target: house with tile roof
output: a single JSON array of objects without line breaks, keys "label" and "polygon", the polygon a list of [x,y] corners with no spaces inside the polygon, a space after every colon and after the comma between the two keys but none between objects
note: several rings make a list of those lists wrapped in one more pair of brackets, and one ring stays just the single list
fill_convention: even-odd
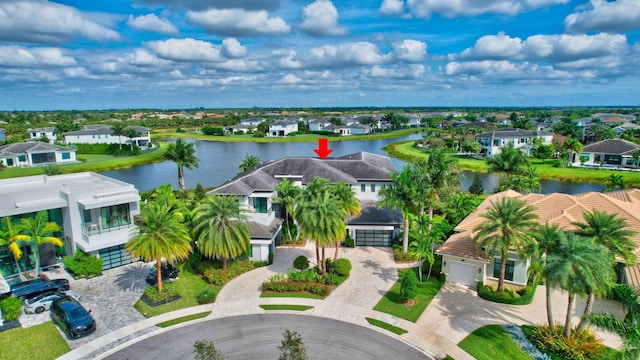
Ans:
[{"label": "house with tile roof", "polygon": [[486,132],[476,135],[476,139],[481,145],[481,153],[491,158],[500,153],[502,147],[506,145],[510,142],[513,143],[515,148],[522,149],[526,155],[531,155],[531,151],[535,143],[535,139],[540,139],[544,144],[548,145],[552,143],[553,135],[551,132],[543,131],[535,131],[512,128],[504,128]]},{"label": "house with tile roof", "polygon": [[136,133],[135,137],[130,138],[126,136],[117,136],[113,135],[112,126],[106,125],[85,125],[85,127],[81,130],[65,132],[64,137],[65,143],[67,145],[76,143],[87,144],[132,144],[141,147],[147,147],[151,141],[151,129],[143,126],[129,126],[125,127],[125,131],[132,128]]},{"label": "house with tile roof", "polygon": [[632,167],[635,163],[633,157],[633,153],[640,150],[640,145],[621,139],[607,139],[595,143],[584,146],[580,154],[580,160],[583,165],[589,166],[626,167]]},{"label": "house with tile roof", "polygon": [[72,148],[41,142],[21,142],[0,146],[0,164],[6,167],[23,167],[44,165],[73,163],[77,161],[76,156],[76,150]]},{"label": "house with tile roof", "polygon": [[274,202],[277,192],[275,188],[286,178],[294,185],[303,187],[316,177],[326,178],[332,183],[345,182],[350,184],[361,203],[362,214],[348,221],[347,230],[358,246],[367,245],[390,246],[397,237],[403,218],[398,210],[377,209],[378,193],[382,185],[391,183],[390,175],[395,168],[389,157],[363,152],[352,154],[322,160],[318,158],[290,157],[266,162],[241,174],[210,191],[209,195],[217,194],[235,196],[239,197],[239,201],[246,211],[251,231],[251,246],[250,259],[258,261],[268,259],[268,254],[275,252],[275,246],[280,245],[283,212],[279,205]]},{"label": "house with tile roof", "polygon": [[[609,214],[614,213],[627,222],[630,230],[637,231],[633,238],[639,247],[635,251],[640,258],[640,189],[630,189],[607,193],[590,192],[574,195],[561,193],[543,194],[522,194],[509,190],[491,195],[478,206],[477,210],[469,215],[454,228],[455,233],[435,252],[442,255],[442,272],[447,275],[447,282],[463,284],[475,288],[477,282],[481,281],[487,284],[497,283],[500,264],[500,254],[492,254],[474,245],[472,238],[476,235],[472,229],[484,220],[481,216],[493,203],[504,197],[515,197],[524,200],[528,205],[532,206],[540,224],[557,224],[561,230],[569,231],[577,229],[572,222],[584,222],[584,214],[595,209]],[[521,257],[513,250],[509,255],[505,283],[514,288],[524,287],[527,282],[527,275],[530,265],[530,259]],[[622,281],[640,289],[640,265],[625,267],[620,276]]]}]

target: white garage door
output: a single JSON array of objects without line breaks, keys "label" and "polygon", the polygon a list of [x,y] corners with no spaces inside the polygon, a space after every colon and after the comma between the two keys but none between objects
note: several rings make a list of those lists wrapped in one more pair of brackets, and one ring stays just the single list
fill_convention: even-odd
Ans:
[{"label": "white garage door", "polygon": [[476,286],[475,276],[476,270],[476,266],[460,263],[454,262],[450,262],[449,277],[449,282],[463,284],[473,288],[477,287]]}]

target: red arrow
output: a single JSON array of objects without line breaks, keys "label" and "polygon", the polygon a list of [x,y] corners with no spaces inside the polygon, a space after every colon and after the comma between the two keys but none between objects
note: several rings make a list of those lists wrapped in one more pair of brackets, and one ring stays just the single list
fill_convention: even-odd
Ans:
[{"label": "red arrow", "polygon": [[328,148],[328,139],[326,138],[319,138],[318,141],[318,149],[314,149],[314,151],[320,158],[324,160],[333,150]]}]

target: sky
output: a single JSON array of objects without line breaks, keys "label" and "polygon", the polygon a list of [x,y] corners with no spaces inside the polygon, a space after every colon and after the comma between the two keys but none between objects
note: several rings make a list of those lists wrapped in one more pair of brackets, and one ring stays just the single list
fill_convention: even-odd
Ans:
[{"label": "sky", "polygon": [[0,110],[67,110],[156,108],[161,109],[279,107],[364,107],[627,106],[640,106],[640,0],[306,0],[0,0]]}]

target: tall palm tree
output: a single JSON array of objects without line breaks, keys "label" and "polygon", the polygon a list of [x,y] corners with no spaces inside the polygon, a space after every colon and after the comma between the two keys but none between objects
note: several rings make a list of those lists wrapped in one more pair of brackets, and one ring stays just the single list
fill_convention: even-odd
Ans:
[{"label": "tall palm tree", "polygon": [[182,139],[178,139],[175,144],[169,144],[167,150],[163,156],[165,160],[168,160],[174,162],[178,165],[178,172],[179,186],[180,190],[185,190],[184,172],[184,168],[191,169],[199,167],[199,160],[195,155],[194,143],[187,144]]},{"label": "tall palm tree", "polygon": [[322,247],[322,256],[318,263],[318,267],[320,274],[326,273],[325,254],[325,248],[342,239],[346,236],[346,228],[344,220],[345,213],[339,201],[328,191],[311,201],[299,205],[302,209],[299,220],[301,234],[307,238],[315,242],[318,246]]},{"label": "tall palm tree", "polygon": [[171,207],[164,204],[152,202],[148,204],[141,209],[141,215],[137,220],[137,227],[132,230],[129,240],[125,245],[125,248],[131,255],[140,257],[145,261],[156,261],[157,285],[158,290],[162,292],[162,259],[172,262],[184,259],[191,253],[192,249],[190,242],[191,240],[188,230],[182,222],[182,218],[181,214],[171,209]]},{"label": "tall palm tree", "polygon": [[568,137],[563,145],[563,148],[568,151],[568,164],[570,165],[573,161],[573,157],[575,153],[577,153],[581,152],[583,147],[581,142],[575,138],[569,137],[569,139]]},{"label": "tall palm tree", "polygon": [[39,249],[40,245],[47,243],[52,244],[55,246],[64,246],[63,241],[59,238],[54,236],[54,233],[61,231],[59,225],[53,222],[48,222],[48,213],[45,211],[40,211],[33,217],[22,218],[16,226],[21,235],[13,236],[17,240],[33,244],[36,262],[35,267],[35,276],[38,276],[40,270],[39,266],[40,262]]},{"label": "tall palm tree", "polygon": [[[560,231],[559,226],[556,224],[551,225],[547,223],[539,228],[533,235],[534,239],[536,240],[533,244],[533,249],[529,252],[533,254],[535,266],[532,263],[532,267],[540,268],[542,272],[546,266],[548,256],[556,250],[561,240],[566,238],[564,232]],[[546,283],[546,301],[547,315],[549,326],[553,328],[554,324],[552,310],[552,300],[551,296],[552,290],[552,286]]]},{"label": "tall palm tree", "polygon": [[210,258],[221,258],[224,270],[227,266],[227,259],[237,257],[248,251],[250,247],[250,231],[246,217],[242,212],[241,206],[236,197],[221,195],[212,195],[205,202],[196,208],[193,220],[193,231],[201,254]]},{"label": "tall palm tree", "polygon": [[13,255],[15,264],[19,275],[19,279],[23,279],[23,275],[18,261],[22,256],[21,242],[19,241],[17,237],[19,233],[15,227],[10,216],[1,219],[0,228],[0,245],[8,247],[9,252]]},{"label": "tall palm tree", "polygon": [[260,158],[258,156],[251,154],[253,155],[246,154],[244,159],[242,161],[239,166],[239,173],[243,173],[252,168],[258,165],[262,162]]},{"label": "tall palm tree", "polygon": [[[345,224],[348,222],[348,218],[352,216],[359,215],[361,212],[361,204],[350,184],[343,182],[339,182],[330,188],[333,195],[338,200],[340,207],[345,214],[344,220]],[[338,239],[335,244],[335,250],[334,261],[338,258],[339,246],[342,239]]]},{"label": "tall palm tree", "polygon": [[391,208],[398,208],[402,213],[404,222],[403,247],[403,252],[408,253],[409,235],[409,217],[411,213],[416,207],[417,191],[416,191],[414,171],[411,166],[405,165],[401,172],[392,172],[390,176],[393,182],[380,189],[379,194],[381,200],[378,204],[379,207],[387,206]]},{"label": "tall palm tree", "polygon": [[[312,202],[329,192],[329,187],[331,186],[331,182],[327,178],[314,177],[311,182],[307,183],[305,188],[299,195],[296,200],[297,205],[294,210],[294,217],[299,225],[303,220],[304,212],[305,210],[304,205]],[[320,263],[320,246],[317,241],[315,245],[317,263]]]},{"label": "tall palm tree", "polygon": [[129,127],[124,130],[124,134],[123,135],[129,138],[131,152],[133,152],[134,141],[133,139],[139,136],[138,135],[137,131],[134,128],[130,127]]},{"label": "tall palm tree", "polygon": [[[585,222],[573,222],[572,224],[578,228],[574,232],[578,235],[591,239],[595,244],[602,245],[608,249],[611,266],[615,266],[616,261],[616,257],[622,258],[627,265],[632,265],[636,263],[637,258],[634,252],[637,247],[636,242],[631,238],[637,233],[629,229],[629,226],[625,219],[621,218],[615,213],[608,214],[595,209],[591,212],[584,212],[583,217]],[[594,292],[588,292],[585,306],[584,315],[591,313],[595,297]],[[586,326],[586,322],[581,321],[578,327],[580,331]]]},{"label": "tall palm tree", "polygon": [[272,200],[275,202],[281,204],[284,209],[285,217],[285,221],[287,225],[288,235],[291,239],[290,225],[291,227],[290,217],[293,213],[297,198],[302,190],[301,188],[292,184],[288,178],[284,178],[275,188],[277,192],[277,196]]},{"label": "tall palm tree", "polygon": [[415,163],[416,172],[419,182],[419,191],[424,192],[422,198],[427,199],[426,203],[429,217],[428,232],[431,233],[434,208],[441,205],[441,199],[451,192],[456,186],[460,185],[459,175],[455,168],[456,159],[449,156],[440,147],[430,150],[427,162],[425,163],[419,161]]},{"label": "tall palm tree", "polygon": [[116,123],[111,127],[112,135],[117,136],[118,136],[120,150],[122,150],[122,143],[121,138],[122,136],[126,136],[126,129],[125,131],[126,124],[122,123]]},{"label": "tall palm tree", "polygon": [[431,267],[435,261],[435,257],[433,253],[433,247],[435,243],[435,237],[430,236],[426,236],[419,240],[415,240],[410,243],[409,248],[410,249],[409,254],[411,257],[419,262],[419,277],[421,282],[423,281],[422,272],[422,266],[424,261],[428,262],[430,266],[427,276],[428,278],[430,275]]},{"label": "tall palm tree", "polygon": [[529,166],[529,162],[520,148],[515,148],[513,142],[508,142],[506,145],[500,148],[500,153],[487,160],[488,170],[491,173],[502,173],[506,175],[524,175],[525,169]]},{"label": "tall palm tree", "polygon": [[492,255],[497,251],[501,257],[498,287],[499,292],[503,290],[508,255],[510,250],[515,249],[523,258],[526,249],[528,248],[533,240],[532,236],[535,228],[538,224],[536,220],[538,216],[533,213],[534,209],[524,201],[517,198],[504,197],[495,202],[491,202],[491,205],[486,212],[479,216],[486,219],[472,229],[476,234],[473,239],[474,244],[490,250]]},{"label": "tall palm tree", "polygon": [[571,327],[571,312],[575,302],[576,296],[584,296],[587,292],[599,290],[603,282],[612,278],[613,273],[607,250],[604,246],[595,244],[588,239],[569,233],[566,237],[560,240],[556,249],[548,255],[544,275],[548,286],[558,286],[568,292],[568,303],[563,335],[569,339]]}]

